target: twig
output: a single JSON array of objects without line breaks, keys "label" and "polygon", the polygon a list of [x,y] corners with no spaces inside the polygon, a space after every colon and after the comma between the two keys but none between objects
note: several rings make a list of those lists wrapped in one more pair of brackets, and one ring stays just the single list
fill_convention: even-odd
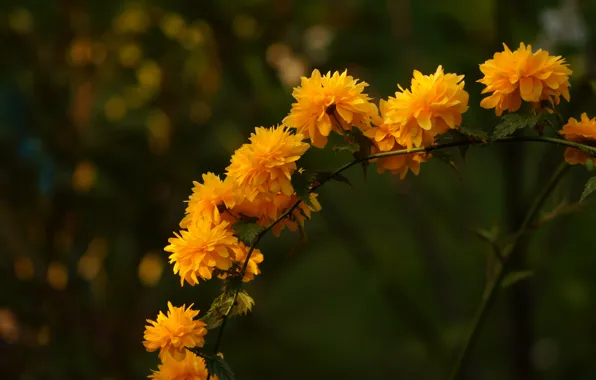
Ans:
[{"label": "twig", "polygon": [[[486,288],[476,314],[472,322],[469,334],[463,347],[459,354],[449,379],[454,380],[458,379],[465,364],[477,340],[482,327],[491,308],[495,301],[503,280],[508,272],[511,254],[502,254],[502,261],[496,276]],[[549,182],[534,201],[525,216],[523,221],[514,235],[515,238],[509,247],[508,253],[514,252],[514,248],[522,234],[527,230],[529,225],[535,218],[538,212],[569,166],[564,161],[554,172]]]}]

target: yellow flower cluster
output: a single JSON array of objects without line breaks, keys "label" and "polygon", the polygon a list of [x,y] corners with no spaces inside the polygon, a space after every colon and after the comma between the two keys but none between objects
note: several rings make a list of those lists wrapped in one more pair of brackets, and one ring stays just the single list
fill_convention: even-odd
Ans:
[{"label": "yellow flower cluster", "polygon": [[[293,185],[293,174],[304,173],[297,162],[312,145],[319,148],[325,147],[332,131],[343,136],[350,149],[360,161],[374,158],[379,172],[389,171],[403,179],[409,171],[418,175],[421,163],[428,161],[436,136],[461,127],[463,114],[468,110],[469,95],[464,89],[464,75],[445,73],[441,65],[434,73],[427,75],[415,70],[408,90],[399,86],[395,96],[379,102],[378,108],[364,91],[368,84],[348,75],[347,71],[322,74],[315,69],[309,77],[301,77],[301,84],[292,91],[295,102],[281,125],[269,128],[257,127],[248,142],[235,151],[223,178],[213,173],[202,174],[202,182],[195,182],[180,227],[165,249],[182,286],[185,282],[191,285],[216,277],[224,280],[234,277],[244,282],[253,280],[260,272],[259,265],[265,259],[259,250],[243,243],[250,240],[238,233],[235,224],[256,223],[278,236],[284,227],[294,231],[321,208],[315,193],[308,193],[309,201],[305,203],[303,188],[299,196]],[[479,66],[484,76],[479,82],[487,86],[482,92],[491,94],[479,104],[486,109],[495,108],[496,115],[519,110],[523,100],[539,111],[548,103],[551,111],[560,101],[560,96],[569,101],[569,70],[563,58],[551,56],[541,49],[533,53],[531,47],[523,44],[514,52],[507,48]],[[187,350],[203,346],[207,325],[196,318],[199,312],[185,307],[174,307],[169,302],[167,315],[160,312],[156,320],[146,326],[144,344],[148,351],[158,351],[163,364],[151,375],[152,379],[206,379],[208,375],[204,359]],[[568,140],[583,143],[596,143],[596,118],[590,120],[584,112],[579,122],[571,117],[560,133]],[[234,300],[239,314],[247,312],[254,303],[248,294],[236,292],[232,299],[224,293],[218,299],[230,303],[225,308],[230,312]],[[571,164],[585,163],[590,157],[577,149],[568,148],[564,158]],[[219,310],[223,305],[215,301],[210,310]]]}]

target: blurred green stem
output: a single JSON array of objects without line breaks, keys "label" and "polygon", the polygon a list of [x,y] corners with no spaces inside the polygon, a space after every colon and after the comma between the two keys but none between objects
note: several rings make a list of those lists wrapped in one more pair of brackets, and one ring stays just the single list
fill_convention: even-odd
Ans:
[{"label": "blurred green stem", "polygon": [[506,253],[500,248],[496,249],[499,253],[498,257],[502,260],[497,273],[486,288],[476,314],[472,322],[468,337],[463,347],[458,356],[449,380],[454,380],[458,379],[469,356],[477,340],[482,327],[495,301],[502,283],[508,272],[511,256],[509,253],[514,252],[514,248],[518,240],[528,228],[534,219],[548,197],[555,188],[569,166],[566,162],[562,162],[554,172],[548,183],[534,200],[531,206],[525,216],[521,224],[514,234],[515,238],[507,248]]}]

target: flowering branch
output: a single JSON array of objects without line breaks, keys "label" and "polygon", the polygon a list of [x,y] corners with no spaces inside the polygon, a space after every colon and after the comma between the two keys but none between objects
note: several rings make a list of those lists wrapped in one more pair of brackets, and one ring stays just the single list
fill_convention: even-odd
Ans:
[{"label": "flowering branch", "polygon": [[[380,173],[387,170],[404,178],[410,170],[417,175],[421,164],[431,158],[430,152],[454,165],[449,155],[439,154],[439,150],[460,146],[463,155],[467,146],[495,143],[516,143],[539,142],[566,146],[565,161],[571,165],[596,161],[596,118],[591,119],[584,113],[579,121],[571,117],[558,131],[565,139],[537,136],[513,136],[517,130],[526,129],[542,131],[551,121],[540,117],[550,110],[555,112],[561,98],[569,101],[569,77],[572,73],[563,57],[553,57],[541,50],[533,53],[531,47],[523,44],[513,53],[508,47],[480,66],[484,76],[479,82],[486,85],[481,107],[494,110],[502,121],[491,131],[491,142],[486,132],[461,126],[462,116],[468,109],[469,94],[464,89],[464,76],[445,72],[440,64],[434,74],[424,75],[415,69],[409,90],[400,86],[394,97],[379,101],[378,107],[364,91],[367,85],[344,72],[322,75],[316,68],[309,78],[303,78],[292,94],[296,101],[280,126],[269,128],[257,127],[248,142],[235,151],[223,179],[213,173],[203,173],[202,183],[196,182],[178,233],[168,240],[167,252],[182,285],[186,282],[192,286],[216,276],[226,281],[223,293],[213,302],[210,310],[199,320],[194,319],[200,311],[170,305],[167,316],[162,313],[146,327],[144,344],[149,351],[158,351],[162,363],[151,377],[155,380],[175,378],[211,378],[213,374],[222,380],[234,380],[234,375],[218,352],[228,318],[250,310],[254,302],[242,288],[242,284],[261,272],[257,266],[264,259],[257,245],[270,230],[277,236],[284,227],[303,230],[304,220],[321,208],[314,191],[332,179],[350,183],[341,173],[360,163],[365,170],[369,161],[374,160]],[[523,222],[507,242],[490,240],[500,267],[489,282],[465,344],[452,373],[453,380],[458,377],[501,286],[505,282],[516,243],[532,223],[537,213],[567,167],[563,165],[533,204]],[[336,148],[353,153],[355,158],[331,173],[319,173],[314,177],[298,168],[297,162],[310,147],[324,148],[332,131],[344,136],[348,145]],[[208,356],[195,349],[204,346],[205,330],[219,327],[213,355]],[[448,142],[438,144],[436,138],[453,130],[458,136]],[[596,177],[586,183],[582,199],[596,190]],[[533,108],[530,113],[518,112],[524,102]]]},{"label": "flowering branch", "polygon": [[[487,144],[482,141],[472,140],[465,140],[434,145],[432,146],[378,153],[355,159],[338,168],[327,177],[315,184],[309,189],[309,194],[346,170],[357,164],[379,158],[418,153],[429,153],[433,151],[455,147]],[[500,270],[488,293],[483,298],[479,314],[475,319],[474,327],[458,362],[460,368],[471,349],[486,315],[496,295],[496,291],[499,287],[506,273],[504,269],[509,258],[498,250],[501,264]],[[596,147],[554,138],[535,136],[528,137],[510,137],[493,141],[499,143],[510,143],[541,142],[571,147],[588,151],[596,156]],[[240,279],[244,276],[252,254],[262,237],[275,227],[279,223],[292,214],[303,201],[299,199],[275,220],[259,232],[249,250],[241,270]],[[545,188],[549,190],[540,196],[529,212],[518,231],[525,231],[533,219],[536,213],[556,183]],[[216,354],[220,344],[227,319],[232,309],[231,305],[224,315],[215,346],[214,354]],[[234,291],[234,303],[240,289]],[[459,368],[453,371],[459,374]],[[522,235],[516,234],[517,239]],[[557,180],[561,177],[559,173]]]}]

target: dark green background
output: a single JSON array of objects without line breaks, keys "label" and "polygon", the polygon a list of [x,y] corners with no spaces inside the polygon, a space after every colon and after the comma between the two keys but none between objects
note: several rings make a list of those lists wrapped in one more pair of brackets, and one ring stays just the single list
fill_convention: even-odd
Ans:
[{"label": "dark green background", "polygon": [[[7,379],[142,379],[158,366],[157,354],[145,352],[142,342],[144,324],[171,300],[176,305],[193,303],[205,311],[220,289],[217,281],[181,289],[162,250],[180,220],[194,180],[207,170],[222,174],[230,156],[256,126],[278,124],[291,108],[291,89],[301,69],[344,70],[369,83],[368,93],[376,99],[393,95],[399,83],[406,87],[415,68],[428,75],[441,63],[447,72],[465,73],[471,108],[464,116],[465,126],[489,129],[498,122],[493,111],[480,109],[479,65],[506,43],[513,49],[522,41],[543,46],[553,53],[564,55],[573,68],[571,103],[560,106],[565,117],[596,112],[592,81],[596,76],[596,3],[592,1],[428,0],[342,0],[150,1],[135,3],[151,14],[152,26],[140,33],[115,33],[114,23],[126,8],[119,1],[65,1],[4,0],[0,6],[0,298],[0,378]],[[378,176],[372,165],[366,182],[357,166],[346,173],[354,186],[331,183],[320,191],[323,210],[307,223],[308,243],[297,246],[298,236],[285,232],[279,240],[267,236],[261,247],[265,257],[261,275],[248,288],[257,303],[251,316],[230,321],[220,348],[240,379],[445,379],[482,293],[490,248],[473,236],[472,229],[499,226],[504,233],[517,227],[530,201],[562,158],[562,147],[526,144],[471,149],[457,172],[437,160],[422,165],[421,174],[401,180],[388,174]],[[521,245],[518,268],[535,270],[535,276],[503,292],[482,333],[464,377],[468,379],[596,379],[596,330],[594,232],[596,209],[588,203],[579,212],[561,216],[529,235]],[[145,104],[115,120],[105,117],[105,103],[136,83],[135,71],[118,64],[119,48],[126,43],[136,43],[161,69],[161,85]],[[157,25],[164,12],[175,12],[200,30],[203,41],[187,48],[165,36]],[[574,166],[547,204],[547,212],[565,200],[576,202],[590,173]],[[106,242],[107,251],[97,274],[88,280],[79,276],[79,261],[95,238]],[[152,251],[164,260],[163,276],[155,286],[144,286],[137,273],[141,258]],[[303,166],[330,171],[350,159],[350,154],[325,151],[309,152]],[[99,61],[75,65],[69,57],[74,40],[99,44]],[[94,165],[96,178],[87,192],[73,189],[73,172],[82,161]],[[49,263],[63,264],[70,276],[63,291],[49,285],[47,275]],[[162,137],[147,126],[148,116],[165,113],[170,126]],[[15,274],[15,262],[25,257],[33,261],[34,277],[21,281]],[[564,15],[557,30],[542,21],[552,7]],[[268,60],[273,43],[291,52],[285,61]],[[22,27],[23,8],[30,12],[33,28]],[[200,104],[199,116],[191,116],[192,105]]]}]

